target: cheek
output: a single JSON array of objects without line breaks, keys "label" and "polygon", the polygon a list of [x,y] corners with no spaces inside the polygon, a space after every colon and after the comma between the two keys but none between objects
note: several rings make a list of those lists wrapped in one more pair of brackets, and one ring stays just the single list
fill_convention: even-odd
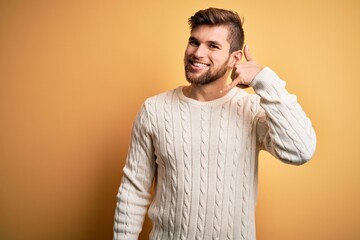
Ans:
[{"label": "cheek", "polygon": [[219,66],[223,65],[225,63],[226,59],[223,58],[218,56],[214,57],[216,56],[214,56],[211,58],[214,65]]},{"label": "cheek", "polygon": [[189,48],[186,48],[185,52],[184,56],[185,54],[185,58],[186,57],[190,56],[192,52],[191,51]]},{"label": "cheek", "polygon": [[227,64],[231,64],[231,57],[228,55],[220,55],[222,56],[217,56],[216,60],[213,61],[215,61],[219,64],[222,65]]}]

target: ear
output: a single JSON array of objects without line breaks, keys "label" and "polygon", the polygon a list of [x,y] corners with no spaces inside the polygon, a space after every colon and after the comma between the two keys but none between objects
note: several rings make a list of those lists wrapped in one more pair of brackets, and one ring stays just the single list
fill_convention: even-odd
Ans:
[{"label": "ear", "polygon": [[230,58],[229,63],[230,67],[234,67],[234,65],[242,59],[243,54],[242,50],[238,50],[236,51],[235,51],[230,54]]}]

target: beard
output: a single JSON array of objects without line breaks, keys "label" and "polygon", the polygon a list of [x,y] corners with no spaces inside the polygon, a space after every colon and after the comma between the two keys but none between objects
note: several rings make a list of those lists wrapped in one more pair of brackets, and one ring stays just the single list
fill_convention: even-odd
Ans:
[{"label": "beard", "polygon": [[188,60],[184,59],[185,73],[186,79],[189,83],[194,84],[205,85],[213,82],[223,77],[227,72],[229,68],[227,65],[229,60],[229,58],[228,58],[225,63],[216,69],[212,69],[211,66],[204,72],[201,75],[197,76],[192,75],[191,70],[191,64]]}]

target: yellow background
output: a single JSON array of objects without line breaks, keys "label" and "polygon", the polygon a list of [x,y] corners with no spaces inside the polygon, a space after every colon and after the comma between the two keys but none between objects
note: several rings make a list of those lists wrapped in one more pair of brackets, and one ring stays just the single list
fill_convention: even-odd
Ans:
[{"label": "yellow background", "polygon": [[[272,67],[287,83],[288,90],[296,94],[305,111],[312,120],[318,139],[317,151],[312,161],[300,167],[284,165],[266,153],[261,153],[259,197],[257,212],[257,234],[259,240],[317,240],[360,239],[360,181],[359,128],[360,12],[360,1],[351,0],[257,1],[244,0],[209,1],[17,1],[0,1],[0,239],[60,240],[69,239],[111,239],[116,196],[121,177],[130,136],[131,127],[136,113],[145,98],[184,84],[183,55],[189,32],[186,19],[197,11],[211,6],[233,9],[245,18],[246,41],[258,63]],[[148,219],[141,239],[146,239],[150,228]]]}]

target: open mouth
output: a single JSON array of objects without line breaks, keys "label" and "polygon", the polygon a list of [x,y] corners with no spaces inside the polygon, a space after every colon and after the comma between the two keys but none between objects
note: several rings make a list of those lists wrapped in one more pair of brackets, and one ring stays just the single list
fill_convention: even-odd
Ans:
[{"label": "open mouth", "polygon": [[193,60],[189,60],[189,62],[194,70],[201,70],[206,69],[211,65],[209,64]]}]

